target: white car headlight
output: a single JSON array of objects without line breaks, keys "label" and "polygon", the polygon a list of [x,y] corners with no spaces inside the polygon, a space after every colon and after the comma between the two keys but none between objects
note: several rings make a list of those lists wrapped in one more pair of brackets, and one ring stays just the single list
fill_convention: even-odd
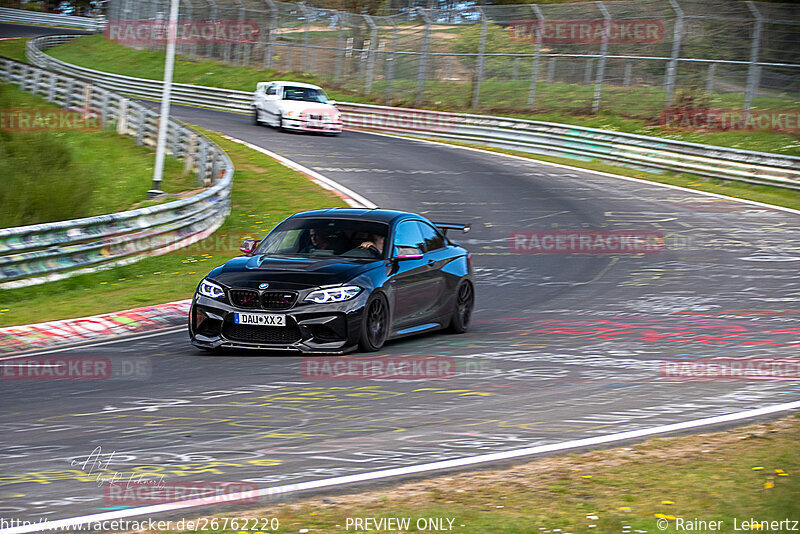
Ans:
[{"label": "white car headlight", "polygon": [[349,300],[357,296],[362,290],[362,288],[355,286],[343,286],[341,287],[329,288],[316,290],[310,293],[304,300],[319,303],[325,303],[340,302]]},{"label": "white car headlight", "polygon": [[297,111],[289,111],[285,113],[285,117],[289,118],[298,119],[301,117],[301,113]]},{"label": "white car headlight", "polygon": [[223,289],[218,285],[208,280],[204,279],[200,284],[198,288],[198,293],[204,296],[216,299],[223,297],[225,293]]}]

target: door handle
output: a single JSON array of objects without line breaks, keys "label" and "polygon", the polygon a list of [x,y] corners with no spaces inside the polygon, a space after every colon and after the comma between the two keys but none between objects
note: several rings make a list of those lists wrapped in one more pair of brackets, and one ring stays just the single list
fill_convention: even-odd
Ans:
[{"label": "door handle", "polygon": [[427,263],[428,266],[431,266],[437,261],[433,259],[429,259]]}]

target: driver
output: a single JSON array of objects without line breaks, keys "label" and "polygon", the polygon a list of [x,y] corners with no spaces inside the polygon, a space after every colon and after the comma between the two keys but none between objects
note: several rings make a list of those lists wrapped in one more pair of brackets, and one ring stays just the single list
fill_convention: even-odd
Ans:
[{"label": "driver", "polygon": [[372,247],[378,251],[379,255],[382,255],[384,246],[385,237],[381,235],[377,234],[371,234],[368,240],[363,241],[359,246],[359,248],[364,249],[368,249]]}]

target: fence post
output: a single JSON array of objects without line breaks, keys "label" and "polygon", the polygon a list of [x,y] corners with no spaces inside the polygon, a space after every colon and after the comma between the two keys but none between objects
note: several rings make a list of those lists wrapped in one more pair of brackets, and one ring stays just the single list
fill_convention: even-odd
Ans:
[{"label": "fence post", "polygon": [[547,79],[547,83],[550,84],[554,83],[554,81],[556,66],[557,57],[553,56],[554,57],[550,57],[548,64]]},{"label": "fence post", "polygon": [[298,5],[302,12],[305,20],[304,22],[303,39],[303,51],[301,68],[303,72],[309,72],[309,42],[310,20],[310,10],[303,2],[296,5]]},{"label": "fence post", "polygon": [[755,19],[755,24],[751,48],[750,60],[745,98],[744,110],[749,111],[751,107],[753,99],[760,83],[760,68],[758,62],[763,22],[763,18],[753,1],[747,1],[746,3]]},{"label": "fence post", "polygon": [[422,49],[419,61],[417,87],[415,102],[415,106],[420,106],[423,100],[424,94],[425,79],[427,67],[427,63],[429,51],[431,27],[431,21],[426,11],[422,9],[418,9],[418,12],[421,16],[424,23],[423,40]]},{"label": "fence post", "polygon": [[590,85],[593,69],[593,58],[587,58],[586,60],[584,76],[584,85]]},{"label": "fence post", "polygon": [[394,19],[389,19],[389,20],[393,27],[392,48],[391,55],[387,62],[388,65],[385,76],[387,85],[386,90],[386,96],[387,100],[390,100],[392,96],[392,87],[395,69],[399,36],[398,28]]},{"label": "fence post", "polygon": [[475,8],[480,15],[481,27],[480,39],[478,52],[476,77],[473,86],[472,103],[470,107],[477,108],[479,104],[480,91],[485,65],[485,51],[488,28],[488,22],[484,10],[480,7],[476,6]]},{"label": "fence post", "polygon": [[342,12],[336,10],[336,19],[338,28],[336,61],[334,75],[334,80],[337,84],[341,79],[344,58],[346,53],[344,41],[344,35],[342,17]]},{"label": "fence post", "polygon": [[596,113],[599,111],[605,70],[606,61],[608,50],[609,27],[611,18],[609,13],[602,1],[595,2],[603,15],[604,21],[604,28],[601,47],[601,56],[598,61],[597,74],[594,94],[592,104],[592,113]]},{"label": "fence post", "polygon": [[544,16],[539,6],[535,4],[531,4],[530,6],[537,20],[535,27],[535,39],[534,58],[532,64],[532,68],[529,92],[527,106],[533,108],[535,101],[539,72],[539,67],[541,54],[542,32],[544,21]]},{"label": "fence post", "polygon": [[49,79],[47,100],[51,102],[55,102],[56,97],[57,79],[58,79],[57,74],[53,73],[49,73]]},{"label": "fence post", "polygon": [[677,69],[682,39],[684,17],[684,13],[676,0],[669,0],[671,6],[675,13],[676,18],[674,23],[673,42],[671,57],[667,67],[665,86],[666,98],[665,107],[669,107],[672,103],[674,94],[677,75]]},{"label": "fence post", "polygon": [[363,17],[370,30],[370,43],[368,51],[367,64],[365,79],[365,93],[369,94],[373,82],[376,50],[378,38],[378,29],[371,16],[364,14]]},{"label": "fence post", "polygon": [[715,73],[717,67],[717,63],[711,62],[708,67],[706,86],[706,93],[711,94],[713,90],[714,85]]},{"label": "fence post", "polygon": [[265,49],[264,65],[265,69],[272,69],[272,65],[274,53],[274,46],[273,42],[276,32],[278,24],[278,12],[277,7],[274,2],[274,0],[265,0],[270,12],[268,27],[267,26]]},{"label": "fence post", "polygon": [[[210,21],[218,21],[218,7],[215,0],[206,0],[210,5]],[[214,57],[215,46],[213,42],[206,43],[206,54],[209,59]]]}]

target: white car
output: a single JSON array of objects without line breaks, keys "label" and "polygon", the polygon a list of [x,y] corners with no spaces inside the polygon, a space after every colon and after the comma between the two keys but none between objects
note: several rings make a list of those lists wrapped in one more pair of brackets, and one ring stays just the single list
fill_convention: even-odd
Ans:
[{"label": "white car", "polygon": [[253,109],[253,122],[257,125],[267,124],[282,130],[314,131],[328,133],[336,135],[342,131],[341,113],[327,97],[320,87],[304,83],[285,81],[258,82],[252,105]]}]

